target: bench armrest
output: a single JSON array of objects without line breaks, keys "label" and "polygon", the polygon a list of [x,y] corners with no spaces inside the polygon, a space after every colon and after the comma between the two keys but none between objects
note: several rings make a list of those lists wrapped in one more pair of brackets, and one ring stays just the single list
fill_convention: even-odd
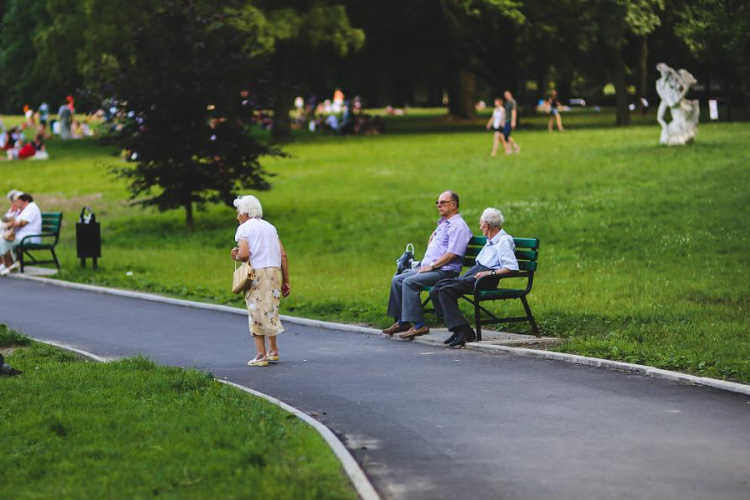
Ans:
[{"label": "bench armrest", "polygon": [[33,238],[38,238],[53,237],[57,239],[59,235],[58,233],[39,233],[41,234],[28,235],[23,237],[21,241],[20,246],[23,246],[25,241],[28,239]]},{"label": "bench armrest", "polygon": [[[500,280],[511,278],[531,278],[532,273],[528,271],[511,271],[510,273],[491,275],[486,275],[476,279],[474,286],[474,295],[481,291],[486,291],[494,289],[498,287]],[[495,283],[493,287],[491,284],[494,279]]]}]

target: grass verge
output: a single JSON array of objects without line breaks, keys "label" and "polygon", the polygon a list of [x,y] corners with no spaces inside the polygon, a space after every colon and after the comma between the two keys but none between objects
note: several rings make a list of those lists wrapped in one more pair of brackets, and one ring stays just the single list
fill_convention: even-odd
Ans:
[{"label": "grass verge", "polygon": [[161,367],[140,356],[110,363],[91,362],[71,353],[32,341],[0,325],[0,347],[22,346],[6,356],[6,362],[26,373],[20,376],[0,379],[0,433],[3,437],[0,453],[0,482],[5,495],[15,498],[128,499],[153,497],[182,499],[199,498],[357,499],[336,457],[314,429],[270,403],[217,382],[198,371]]}]

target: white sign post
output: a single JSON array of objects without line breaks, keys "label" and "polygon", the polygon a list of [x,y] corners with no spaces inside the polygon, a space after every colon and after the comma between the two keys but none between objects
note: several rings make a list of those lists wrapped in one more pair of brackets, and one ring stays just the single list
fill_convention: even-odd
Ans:
[{"label": "white sign post", "polygon": [[709,101],[709,116],[710,120],[718,120],[719,118],[718,108],[718,104],[717,100],[713,99]]}]

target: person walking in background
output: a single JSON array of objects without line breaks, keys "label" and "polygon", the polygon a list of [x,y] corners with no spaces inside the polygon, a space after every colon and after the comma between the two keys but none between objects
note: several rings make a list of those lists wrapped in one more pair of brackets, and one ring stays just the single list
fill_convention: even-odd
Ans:
[{"label": "person walking in background", "polygon": [[507,144],[507,148],[508,152],[512,147],[515,153],[520,153],[521,149],[520,145],[511,137],[512,131],[516,128],[517,120],[517,104],[510,91],[505,89],[504,93],[505,105],[504,103],[505,111],[505,119],[506,121],[503,130],[504,137]]},{"label": "person walking in background", "polygon": [[34,115],[34,111],[27,103],[23,107],[24,122],[22,126],[23,129],[31,127],[35,127]]},{"label": "person walking in background", "polygon": [[505,109],[503,105],[503,99],[499,97],[494,100],[495,107],[491,117],[486,126],[487,131],[491,129],[494,131],[493,144],[491,152],[492,157],[496,156],[499,145],[502,141],[503,147],[507,154],[511,153],[509,146],[506,142],[504,134],[505,118]]},{"label": "person walking in background", "polygon": [[548,131],[552,133],[553,124],[556,120],[558,130],[563,133],[564,129],[561,121],[560,108],[560,103],[557,97],[557,90],[552,90],[549,97],[547,101],[547,105],[549,109],[550,117],[548,125]]},{"label": "person walking in background", "polygon": [[60,135],[63,140],[67,140],[71,139],[71,127],[73,119],[74,108],[72,106],[73,99],[71,95],[67,97],[67,102],[61,105],[58,111],[58,117],[60,125]]},{"label": "person walking in background", "polygon": [[50,111],[49,106],[46,102],[42,102],[38,110],[40,118],[40,124],[42,124],[46,127],[49,127],[49,123]]},{"label": "person walking in background", "polygon": [[429,333],[429,329],[425,324],[420,298],[420,293],[423,286],[431,286],[441,280],[457,276],[463,264],[463,259],[472,234],[459,212],[459,197],[454,191],[444,191],[438,198],[436,205],[441,217],[435,230],[430,237],[427,249],[418,269],[411,269],[400,274],[396,274],[392,279],[387,315],[395,319],[395,323],[382,332],[388,335],[402,332],[400,338],[411,340],[415,337]]},{"label": "person walking in background", "polygon": [[[255,275],[244,295],[248,313],[250,332],[255,343],[257,355],[246,364],[256,367],[267,366],[270,361],[279,361],[280,357],[276,336],[284,331],[279,316],[280,296],[287,297],[291,291],[289,277],[288,259],[275,227],[262,219],[262,206],[256,197],[250,195],[238,197],[233,203],[237,210],[237,219],[239,223],[235,236],[238,246],[232,249],[231,256],[235,260],[245,262],[249,260]],[[266,337],[270,348],[266,351]]]}]

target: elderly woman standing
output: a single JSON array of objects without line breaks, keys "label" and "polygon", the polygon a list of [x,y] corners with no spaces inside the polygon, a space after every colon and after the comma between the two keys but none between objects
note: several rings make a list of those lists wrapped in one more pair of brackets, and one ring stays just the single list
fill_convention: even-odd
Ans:
[{"label": "elderly woman standing", "polygon": [[[244,296],[248,310],[250,332],[255,342],[257,353],[256,357],[248,362],[248,366],[267,366],[269,361],[279,361],[279,352],[275,336],[284,331],[279,318],[279,304],[281,295],[287,297],[291,292],[290,286],[287,256],[274,226],[262,219],[262,206],[256,197],[249,195],[240,197],[233,202],[237,210],[238,228],[235,236],[238,246],[232,249],[231,255],[234,260],[245,262],[249,261],[256,274]],[[269,337],[269,350],[266,350],[265,337]]]}]

